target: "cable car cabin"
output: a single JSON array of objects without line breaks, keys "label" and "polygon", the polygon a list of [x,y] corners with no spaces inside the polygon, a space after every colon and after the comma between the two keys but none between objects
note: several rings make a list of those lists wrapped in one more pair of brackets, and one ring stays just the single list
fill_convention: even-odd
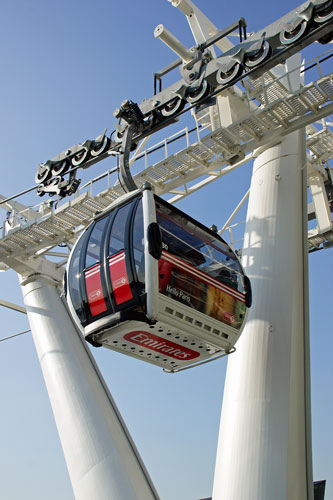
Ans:
[{"label": "cable car cabin", "polygon": [[101,345],[162,367],[167,371],[175,371],[232,352],[245,323],[247,310],[251,303],[251,291],[250,284],[235,254],[219,235],[153,194],[150,186],[146,187],[120,197],[106,212],[97,217],[79,238],[70,256],[66,273],[67,288],[66,295],[71,313],[87,340],[94,345]]}]

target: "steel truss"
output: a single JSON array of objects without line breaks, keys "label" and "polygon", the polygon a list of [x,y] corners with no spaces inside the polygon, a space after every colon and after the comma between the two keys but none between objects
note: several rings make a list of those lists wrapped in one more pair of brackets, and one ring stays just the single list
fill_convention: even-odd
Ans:
[{"label": "steel truss", "polygon": [[[309,249],[316,249],[333,241],[333,232],[330,214],[331,206],[331,170],[327,163],[333,156],[333,137],[331,123],[326,119],[333,111],[333,77],[332,72],[324,76],[325,64],[317,61],[316,66],[319,78],[295,91],[291,91],[286,78],[274,76],[270,71],[255,80],[243,79],[243,89],[236,86],[224,93],[229,107],[236,110],[240,118],[224,126],[218,103],[194,114],[196,134],[190,134],[187,128],[177,134],[186,141],[186,147],[173,154],[168,154],[168,140],[177,140],[177,135],[162,141],[164,159],[149,166],[149,153],[161,144],[133,154],[132,164],[136,160],[144,163],[143,167],[133,178],[138,187],[147,181],[153,185],[157,194],[171,196],[169,201],[176,202],[251,160],[255,155],[254,151],[260,147],[275,143],[291,132],[302,127],[307,127],[307,141],[310,188],[319,184],[315,195],[316,203],[309,206],[309,217],[318,219],[319,227],[309,232]],[[28,258],[45,255],[59,245],[71,247],[80,231],[90,223],[95,213],[102,210],[124,193],[120,183],[110,186],[110,173],[105,173],[109,187],[98,194],[93,194],[94,181],[101,178],[94,179],[74,196],[72,200],[62,203],[58,208],[54,208],[57,204],[51,201],[42,203],[34,210],[14,201],[5,202],[2,206],[11,212],[11,226],[4,224],[2,237],[0,241],[0,259],[4,268],[18,260],[27,262]],[[62,251],[50,256],[61,258],[58,268],[66,261],[66,254]],[[325,53],[319,60],[325,60],[333,54],[332,50]],[[311,125],[321,119],[321,129]]]},{"label": "steel truss", "polygon": [[[118,154],[120,158],[120,174],[125,191],[133,191],[136,187],[129,171],[129,154],[136,146],[140,140],[175,122],[181,114],[191,109],[205,107],[213,104],[217,96],[245,77],[254,80],[315,41],[325,44],[332,40],[332,0],[314,0],[303,4],[272,24],[247,38],[245,20],[242,18],[224,30],[219,30],[212,36],[197,41],[197,45],[188,50],[162,24],[156,27],[154,34],[170,47],[180,58],[155,75],[153,96],[142,101],[139,105],[127,99],[115,110],[114,115],[119,121],[114,132],[108,137],[105,130],[100,136],[93,140],[89,139],[64,151],[51,160],[39,165],[35,180],[39,184],[37,192],[41,197],[44,193],[60,195],[64,197],[75,193],[80,183],[76,176],[77,168],[87,168],[111,154]],[[226,51],[222,56],[216,57],[212,45],[221,43],[225,37],[237,29],[239,33],[239,44]],[[162,76],[179,66],[182,79],[162,91]],[[155,92],[159,81],[159,93]]]}]

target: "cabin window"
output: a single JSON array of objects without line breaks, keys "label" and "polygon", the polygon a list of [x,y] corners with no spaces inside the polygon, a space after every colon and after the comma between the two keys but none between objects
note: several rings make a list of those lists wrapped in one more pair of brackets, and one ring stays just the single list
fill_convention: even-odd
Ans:
[{"label": "cabin window", "polygon": [[71,263],[68,274],[68,286],[73,307],[77,314],[80,320],[83,321],[84,317],[82,307],[82,299],[80,291],[80,259],[81,251],[85,238],[81,237],[75,247],[73,255],[71,259]]},{"label": "cabin window", "polygon": [[104,230],[108,221],[108,217],[105,217],[97,221],[90,235],[88,244],[87,249],[85,263],[85,268],[89,268],[95,264],[100,261],[101,245],[103,241],[103,236]]},{"label": "cabin window", "polygon": [[231,250],[228,245],[176,211],[173,211],[161,204],[157,204],[157,220],[161,228],[162,233],[163,249],[178,257],[223,283],[239,291],[244,292],[243,273],[240,265],[236,256]]},{"label": "cabin window", "polygon": [[109,246],[109,252],[108,256],[114,255],[125,248],[125,235],[128,215],[133,203],[129,203],[119,209],[116,215],[112,226],[110,239]]}]

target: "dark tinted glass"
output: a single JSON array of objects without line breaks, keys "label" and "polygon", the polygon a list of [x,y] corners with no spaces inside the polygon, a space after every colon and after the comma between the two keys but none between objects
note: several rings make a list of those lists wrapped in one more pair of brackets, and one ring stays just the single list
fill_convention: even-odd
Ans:
[{"label": "dark tinted glass", "polygon": [[228,245],[201,227],[197,225],[185,216],[162,204],[157,203],[157,221],[161,228],[162,233],[163,249],[180,258],[187,261],[193,266],[199,269],[223,283],[244,293],[243,273],[237,257],[231,250]]},{"label": "dark tinted glass", "polygon": [[104,229],[109,220],[109,217],[105,217],[97,221],[90,235],[87,250],[85,262],[85,268],[88,268],[100,261],[100,251],[102,243],[102,240]]},{"label": "dark tinted glass", "polygon": [[325,495],[325,491],[326,481],[324,480],[320,481],[318,481],[314,483],[314,500],[324,500]]},{"label": "dark tinted glass", "polygon": [[132,206],[132,203],[126,205],[119,209],[117,213],[114,221],[112,225],[110,240],[109,245],[109,256],[115,255],[115,254],[124,249],[125,245],[125,235],[127,220],[130,210]]},{"label": "dark tinted glass", "polygon": [[71,300],[74,308],[78,316],[81,321],[83,320],[82,303],[82,299],[80,291],[80,258],[82,246],[84,242],[85,238],[81,237],[78,242],[75,248],[74,252],[72,256],[67,278],[67,284]]}]

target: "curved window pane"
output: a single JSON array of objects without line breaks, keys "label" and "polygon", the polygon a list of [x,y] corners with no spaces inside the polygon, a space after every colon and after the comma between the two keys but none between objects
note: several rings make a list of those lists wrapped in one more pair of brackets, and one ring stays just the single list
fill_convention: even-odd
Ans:
[{"label": "curved window pane", "polygon": [[72,256],[68,274],[67,279],[68,283],[67,284],[69,291],[69,293],[74,309],[82,322],[84,318],[82,310],[82,299],[80,291],[80,258],[82,246],[85,239],[82,235],[76,245],[74,252]]},{"label": "curved window pane", "polygon": [[243,273],[239,262],[236,256],[230,249],[227,244],[195,224],[183,215],[162,204],[157,203],[157,221],[161,227],[163,244],[164,250],[189,262],[191,265],[213,277],[217,280],[239,291],[244,292]]},{"label": "curved window pane", "polygon": [[103,234],[105,227],[109,220],[107,216],[97,221],[90,235],[87,250],[85,262],[85,268],[88,268],[100,261],[100,252],[102,241]]},{"label": "curved window pane", "polygon": [[118,210],[117,215],[116,213],[115,219],[112,226],[110,239],[109,246],[109,256],[115,255],[115,254],[124,249],[125,245],[125,235],[127,220],[130,210],[132,206],[132,203],[129,203]]},{"label": "curved window pane", "polygon": [[179,213],[172,208],[157,202],[157,220],[160,225],[162,233],[162,242],[164,251],[159,263],[159,292],[181,303],[228,325],[236,329],[240,329],[243,323],[246,311],[242,270],[237,258],[225,242],[221,241],[216,235],[198,225],[184,214]]}]

